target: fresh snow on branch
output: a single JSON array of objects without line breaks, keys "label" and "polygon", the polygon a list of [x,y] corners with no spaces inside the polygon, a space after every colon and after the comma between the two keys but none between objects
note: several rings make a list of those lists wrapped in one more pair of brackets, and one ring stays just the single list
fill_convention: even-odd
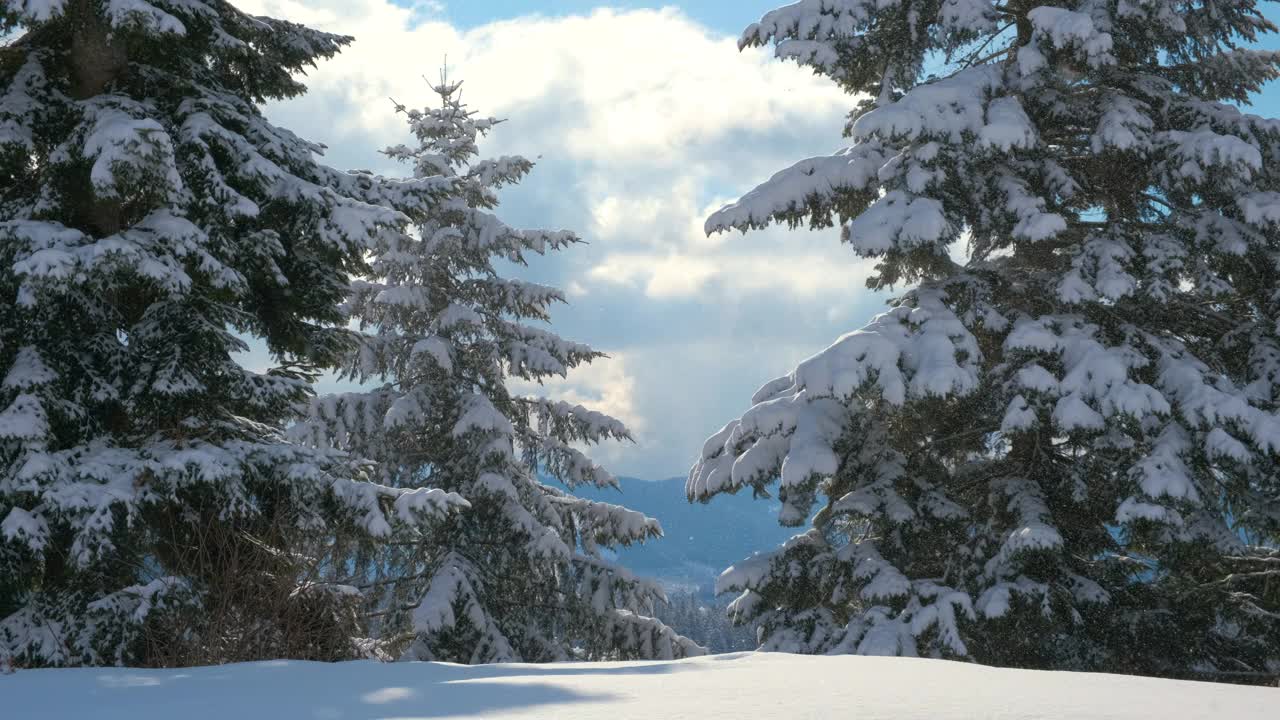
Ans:
[{"label": "fresh snow on branch", "polygon": [[1280,540],[1280,340],[1277,249],[1280,238],[1280,123],[1235,108],[1280,72],[1280,54],[1238,47],[1276,30],[1253,1],[1030,4],[848,0],[804,0],[768,13],[744,32],[742,45],[774,44],[777,56],[807,65],[855,95],[847,129],[852,146],[782,171],[709,217],[706,232],[757,229],[771,224],[838,226],[854,253],[879,261],[869,287],[906,286],[882,314],[756,392],[749,409],[707,440],[687,479],[687,497],[704,503],[749,487],[755,496],[777,496],[780,524],[810,527],[784,545],[727,569],[717,590],[740,593],[729,609],[736,621],[756,626],[765,650],[947,657],[1046,669],[1106,669],[1162,675],[1212,671],[1266,672],[1280,664],[1280,596],[1254,568]]}]

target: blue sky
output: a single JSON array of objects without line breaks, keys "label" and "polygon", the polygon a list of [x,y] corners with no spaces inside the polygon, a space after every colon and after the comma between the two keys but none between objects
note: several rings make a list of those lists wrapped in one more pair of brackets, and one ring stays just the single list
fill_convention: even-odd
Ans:
[{"label": "blue sky", "polygon": [[[603,6],[626,10],[677,7],[684,15],[708,28],[724,34],[737,34],[748,24],[772,9],[786,3],[779,0],[703,0],[699,2],[675,2],[663,3],[641,2],[613,2],[603,3],[591,0],[463,0],[450,3],[442,0],[440,9],[433,11],[459,27],[470,28],[496,21],[534,14],[557,16],[585,14]],[[401,5],[428,8],[428,3],[400,2]]]},{"label": "blue sky", "polygon": [[[554,329],[612,356],[545,388],[546,393],[612,412],[634,428],[636,444],[593,449],[592,455],[618,474],[654,478],[685,474],[707,436],[744,410],[756,388],[870,319],[889,296],[864,289],[869,264],[854,257],[835,231],[813,232],[780,229],[708,239],[699,231],[707,213],[802,157],[828,153],[843,146],[840,130],[853,101],[825,82],[760,50],[736,51],[737,34],[781,0],[724,0],[668,3],[614,2],[604,9],[590,0],[442,0],[240,0],[244,8],[356,36],[354,46],[310,74],[308,96],[267,108],[273,121],[329,146],[327,163],[401,173],[376,151],[408,138],[387,97],[412,105],[429,102],[422,75],[434,75],[445,56],[474,109],[508,119],[482,147],[486,154],[524,154],[539,163],[524,185],[503,192],[499,215],[515,226],[573,229],[590,243],[535,263],[520,275],[567,289],[570,303],[555,312]],[[1254,105],[1257,112],[1280,116],[1280,90],[1271,86]]]}]

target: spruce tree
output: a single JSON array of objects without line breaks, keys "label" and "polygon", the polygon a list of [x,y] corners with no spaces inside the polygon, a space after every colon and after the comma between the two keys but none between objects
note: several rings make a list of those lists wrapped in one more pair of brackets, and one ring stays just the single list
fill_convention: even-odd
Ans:
[{"label": "spruce tree", "polygon": [[1275,542],[1280,524],[1280,305],[1280,123],[1237,109],[1277,73],[1280,55],[1247,47],[1274,29],[1251,0],[1084,0],[1043,5],[1015,0],[804,0],[771,12],[744,32],[742,46],[767,46],[833,80],[852,95],[847,149],[801,161],[708,218],[708,233],[784,224],[839,228],[855,254],[878,260],[870,288],[911,285],[885,312],[755,393],[751,409],[709,439],[687,482],[691,501],[748,488],[763,494],[776,482],[783,524],[812,526],[779,548],[727,570],[718,588],[741,592],[731,609],[738,621],[757,624],[764,649],[961,658],[997,665],[1208,677],[1280,671],[1280,573]]},{"label": "spruce tree", "polygon": [[[305,90],[294,76],[352,39],[240,12],[222,0],[7,0],[0,7],[0,34],[22,33],[0,52],[0,475],[0,650],[21,665],[180,664],[285,656],[331,659],[351,654],[354,623],[348,590],[309,581],[322,570],[313,551],[346,534],[386,536],[396,527],[426,523],[462,501],[443,492],[401,490],[368,482],[340,453],[304,448],[283,438],[283,428],[305,405],[313,372],[334,362],[347,341],[339,306],[352,274],[365,271],[364,254],[376,239],[401,234],[409,218],[383,205],[428,203],[450,184],[441,178],[399,182],[334,171],[313,158],[322,148],[266,121],[258,106]],[[247,337],[263,341],[281,366],[266,372],[249,371],[234,361]]]},{"label": "spruce tree", "polygon": [[579,447],[607,440],[631,440],[622,422],[578,405],[512,393],[508,381],[540,382],[602,357],[588,346],[564,340],[547,329],[550,306],[565,300],[558,289],[500,275],[501,263],[523,265],[528,256],[561,250],[580,241],[570,232],[513,229],[493,214],[499,188],[519,182],[533,166],[523,157],[480,158],[477,144],[499,121],[477,115],[462,102],[460,86],[444,76],[432,87],[440,102],[423,110],[400,108],[417,143],[386,149],[387,156],[412,165],[414,178],[442,176],[455,182],[446,200],[412,214],[417,236],[387,235],[374,251],[370,276],[354,284],[348,308],[362,330],[358,346],[347,358],[343,373],[363,390],[314,399],[310,420],[293,428],[294,435],[319,447],[344,450],[374,462],[379,482],[397,487],[442,489],[466,498],[470,506],[437,526],[407,533],[385,547],[355,547],[346,566],[358,568],[383,652],[412,659],[470,663],[583,659],[664,659],[700,654],[702,649],[652,617],[655,603],[666,601],[660,587],[606,560],[601,549],[660,537],[659,522],[621,506],[579,498],[541,479],[545,473],[571,489],[579,486],[618,487],[617,479],[587,457]]}]

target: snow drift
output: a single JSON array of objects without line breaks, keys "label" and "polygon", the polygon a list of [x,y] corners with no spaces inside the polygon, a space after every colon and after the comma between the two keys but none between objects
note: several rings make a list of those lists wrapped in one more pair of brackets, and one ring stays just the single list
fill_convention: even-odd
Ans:
[{"label": "snow drift", "polygon": [[1274,720],[1280,712],[1280,689],[1096,674],[1012,670],[933,660],[846,656],[822,657],[761,653],[742,653],[668,662],[464,666],[438,663],[319,663],[280,661],[173,670],[93,669],[28,670],[0,678],[0,705],[6,720],[118,719],[245,720],[350,720],[380,718],[553,718],[557,720],[653,718],[785,718],[795,720],[839,717],[854,720],[973,720],[977,718],[1056,720],[1191,720],[1195,719]]}]

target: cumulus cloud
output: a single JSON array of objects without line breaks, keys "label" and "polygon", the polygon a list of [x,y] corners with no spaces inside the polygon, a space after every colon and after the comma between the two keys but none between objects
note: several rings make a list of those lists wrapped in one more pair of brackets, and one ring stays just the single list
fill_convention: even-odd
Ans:
[{"label": "cumulus cloud", "polygon": [[[591,236],[609,241],[609,246],[588,273],[592,280],[640,288],[648,298],[697,297],[712,289],[730,299],[752,292],[774,292],[806,300],[841,291],[865,278],[873,264],[846,253],[833,252],[837,231],[822,232],[825,250],[805,249],[805,240],[793,241],[796,233],[779,228],[742,235],[733,232],[708,235],[703,231],[704,219],[724,203],[721,199],[705,205],[695,203],[700,193],[692,178],[684,175],[667,187],[655,186],[649,193],[628,195],[608,195],[592,206]],[[704,178],[704,182],[723,182],[725,178]]]},{"label": "cumulus cloud", "polygon": [[402,130],[387,97],[408,101],[426,97],[423,75],[432,76],[445,60],[466,80],[469,100],[487,112],[516,115],[522,109],[557,110],[557,124],[522,122],[521,135],[556,139],[553,150],[582,160],[635,163],[666,168],[687,165],[686,147],[747,130],[765,131],[807,115],[837,120],[851,103],[831,85],[794,66],[773,62],[762,49],[738,53],[733,38],[716,36],[672,9],[623,11],[601,9],[585,16],[515,18],[461,31],[420,11],[379,0],[248,0],[238,3],[250,12],[285,16],[312,26],[356,36],[356,43],[309,74],[312,96],[294,105],[315,107],[339,98],[345,106],[342,115],[313,117],[313,129],[344,134],[358,128],[393,137]]},{"label": "cumulus cloud", "polygon": [[581,366],[562,378],[555,377],[544,380],[541,385],[518,380],[509,384],[511,390],[518,394],[533,394],[580,405],[604,413],[621,421],[627,426],[636,442],[632,444],[610,442],[586,448],[594,460],[612,468],[617,463],[626,462],[630,455],[648,444],[649,421],[639,410],[636,379],[629,368],[629,356],[624,353],[616,353],[609,357],[599,359],[589,365]]},{"label": "cumulus cloud", "polygon": [[452,76],[464,80],[464,100],[484,114],[508,118],[482,146],[486,154],[523,154],[539,161],[526,183],[503,192],[499,214],[513,225],[574,229],[590,243],[518,271],[533,280],[564,286],[571,303],[556,313],[555,328],[567,336],[588,342],[614,355],[548,389],[618,416],[637,430],[638,444],[606,455],[617,472],[656,477],[685,469],[705,436],[740,410],[757,386],[864,320],[878,300],[862,289],[869,266],[839,244],[837,233],[780,230],[706,237],[701,228],[708,213],[799,158],[835,150],[851,100],[834,86],[791,64],[774,61],[766,50],[737,51],[735,38],[711,31],[676,10],[597,10],[581,16],[507,18],[467,29],[450,26],[437,2],[418,2],[407,7],[382,0],[238,0],[250,12],[282,17],[357,38],[353,46],[308,74],[309,94],[267,109],[273,120],[329,147],[325,160],[334,166],[403,173],[376,151],[408,139],[391,100],[417,106],[431,101],[426,81],[446,59]]},{"label": "cumulus cloud", "polygon": [[642,288],[647,297],[655,299],[706,295],[713,282],[721,295],[772,291],[785,293],[801,300],[812,300],[828,294],[843,292],[866,277],[874,265],[874,261],[833,262],[830,253],[764,253],[713,254],[672,252],[667,254],[611,254],[590,270],[590,277],[616,284]]},{"label": "cumulus cloud", "polygon": [[609,415],[625,423],[633,434],[642,434],[648,423],[636,410],[636,381],[628,371],[628,360],[625,354],[617,353],[609,357],[599,359],[588,365],[581,366],[565,377],[554,377],[544,380],[541,384],[524,381],[514,381],[509,385],[514,392],[522,394],[536,394],[574,404],[580,404]]},{"label": "cumulus cloud", "polygon": [[[696,294],[714,279],[727,291],[771,290],[808,296],[830,287],[829,281],[797,282],[795,272],[769,273],[769,259],[778,252],[777,236],[736,243],[737,262],[722,264],[719,259],[725,236],[705,236],[703,218],[730,197],[794,159],[791,149],[831,150],[838,142],[838,129],[851,100],[834,86],[793,65],[777,62],[762,48],[738,52],[734,38],[715,35],[673,9],[622,11],[601,9],[584,16],[515,18],[461,31],[412,7],[403,7],[381,0],[252,0],[245,5],[253,12],[276,14],[357,37],[353,46],[309,74],[310,95],[275,108],[298,131],[330,144],[329,161],[341,166],[396,170],[375,151],[403,139],[403,123],[389,98],[410,104],[428,101],[426,82],[445,61],[465,84],[465,96],[475,108],[513,121],[497,130],[486,149],[545,157],[543,169],[530,183],[545,183],[575,197],[541,199],[585,211],[591,222],[575,228],[603,249],[589,255],[595,281],[639,283],[651,297]],[[851,272],[860,268],[849,254],[827,257]]]}]

